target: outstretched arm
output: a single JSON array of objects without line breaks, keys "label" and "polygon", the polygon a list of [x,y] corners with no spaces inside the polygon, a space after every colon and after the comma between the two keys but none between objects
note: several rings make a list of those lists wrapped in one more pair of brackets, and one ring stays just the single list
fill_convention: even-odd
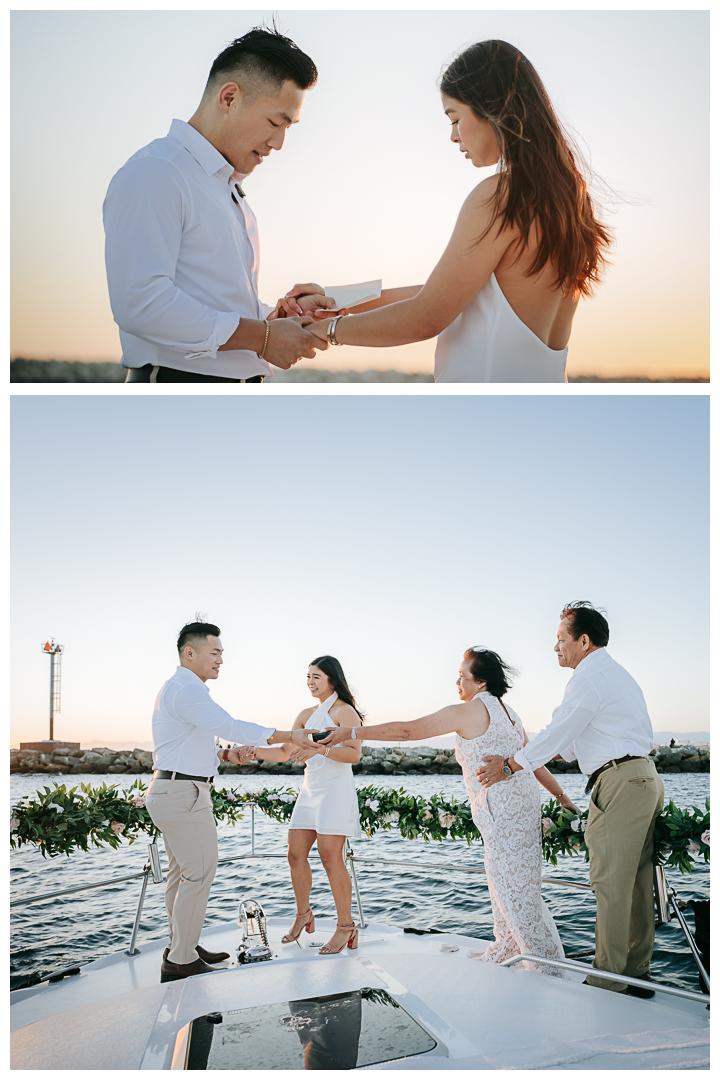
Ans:
[{"label": "outstretched arm", "polygon": [[[356,738],[360,741],[398,742],[412,740],[421,740],[435,737],[455,731],[460,721],[459,706],[450,706],[436,712],[409,722],[397,722],[368,726],[357,726],[356,731]],[[350,739],[351,731],[350,727],[342,727],[329,733],[328,738],[322,740],[318,745],[326,745],[333,746],[340,742]]]},{"label": "outstretched arm", "polygon": [[[500,234],[498,222],[480,244],[476,242],[490,224],[492,216],[492,201],[498,177],[490,177],[477,186],[463,205],[451,238],[446,249],[425,285],[414,297],[364,313],[343,318],[336,327],[336,340],[341,344],[381,347],[397,346],[435,337],[455,319],[489,278],[513,240],[508,230]],[[307,328],[320,338],[325,339],[328,323],[326,319],[310,325],[309,318]]]}]

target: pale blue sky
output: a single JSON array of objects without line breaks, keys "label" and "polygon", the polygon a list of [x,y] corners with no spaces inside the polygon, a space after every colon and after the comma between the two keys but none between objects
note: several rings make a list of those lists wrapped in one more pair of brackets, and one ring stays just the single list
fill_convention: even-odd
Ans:
[{"label": "pale blue sky", "polygon": [[[280,11],[279,26],[315,59],[321,76],[281,154],[274,154],[245,184],[261,228],[261,293],[272,304],[297,280],[336,284],[382,278],[388,287],[424,281],[442,253],[465,195],[484,177],[452,147],[436,86],[443,67],[463,47],[482,38],[503,37],[522,49],[537,68],[564,123],[577,133],[594,169],[625,197],[610,220],[617,233],[617,251],[597,298],[580,305],[570,346],[569,373],[662,374],[708,370],[709,13],[705,11]],[[167,133],[172,118],[189,119],[198,104],[211,63],[230,40],[272,15],[265,9],[221,11],[19,11],[12,14],[12,354],[41,358],[114,359],[121,353],[108,302],[104,274],[101,205],[111,176],[141,146]],[[323,356],[321,366],[432,369],[433,341],[390,350],[344,349]]]},{"label": "pale blue sky", "polygon": [[12,737],[16,740],[46,736],[48,662],[39,647],[50,634],[65,645],[63,703],[55,737],[79,740],[149,740],[153,697],[175,666],[174,635],[199,609],[222,628],[226,663],[212,693],[240,718],[287,726],[306,704],[305,665],[319,652],[337,655],[372,721],[411,718],[455,700],[454,678],[464,648],[482,642],[521,669],[511,700],[531,731],[541,729],[568,681],[551,650],[563,602],[586,598],[607,609],[611,628],[610,651],[644,687],[655,729],[702,730],[708,727],[708,404],[706,396],[443,397],[358,395],[257,398],[70,396],[23,396],[12,401],[13,491]]}]

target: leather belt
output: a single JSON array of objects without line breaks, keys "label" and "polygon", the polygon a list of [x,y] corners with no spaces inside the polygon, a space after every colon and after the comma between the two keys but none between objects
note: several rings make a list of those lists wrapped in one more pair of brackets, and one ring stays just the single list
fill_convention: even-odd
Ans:
[{"label": "leather belt", "polygon": [[618,765],[631,760],[637,760],[648,757],[646,755],[625,755],[623,758],[613,759],[600,767],[591,774],[587,782],[584,794],[589,794],[592,790],[600,775],[613,766]]},{"label": "leather belt", "polygon": [[200,776],[191,775],[176,771],[158,770],[153,771],[153,779],[177,780],[185,780],[213,784],[214,777]]}]

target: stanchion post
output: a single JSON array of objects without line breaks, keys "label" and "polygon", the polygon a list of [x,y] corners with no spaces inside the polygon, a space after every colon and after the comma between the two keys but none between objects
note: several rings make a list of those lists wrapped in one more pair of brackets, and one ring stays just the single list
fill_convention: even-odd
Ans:
[{"label": "stanchion post", "polygon": [[140,952],[136,947],[136,942],[143,905],[148,883],[148,879],[151,869],[150,863],[144,869],[140,898],[131,935],[130,945],[128,950],[126,950],[126,954],[130,956],[136,955]]},{"label": "stanchion post", "polygon": [[365,922],[354,863],[353,852],[347,839],[346,838],[345,854],[346,860],[349,864],[358,913],[359,919],[359,928],[364,929],[369,925]]}]

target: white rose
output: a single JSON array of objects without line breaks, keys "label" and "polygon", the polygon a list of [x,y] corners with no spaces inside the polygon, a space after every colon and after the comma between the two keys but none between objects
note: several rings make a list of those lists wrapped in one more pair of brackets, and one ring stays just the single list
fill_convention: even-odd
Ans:
[{"label": "white rose", "polygon": [[441,827],[450,828],[455,820],[455,816],[446,811],[442,811],[439,815],[440,824],[443,826]]},{"label": "white rose", "polygon": [[237,801],[237,796],[232,793],[226,793],[226,798],[230,801]]},{"label": "white rose", "polygon": [[426,821],[432,820],[433,815],[433,811],[428,808],[426,808],[422,816],[421,820]]},{"label": "white rose", "polygon": [[275,801],[278,799],[278,795],[274,794],[271,794],[267,796],[267,800],[270,801]]},{"label": "white rose", "polygon": [[378,810],[380,804],[378,800],[370,800],[369,805],[371,810],[376,813]]},{"label": "white rose", "polygon": [[710,830],[708,829],[703,832],[701,836],[701,842],[709,846],[710,844]]},{"label": "white rose", "polygon": [[58,814],[63,812],[63,808],[59,805],[55,803],[51,802],[46,804],[47,809],[51,809],[55,810]]},{"label": "white rose", "polygon": [[575,832],[580,831],[581,823],[579,818],[575,818],[571,823],[571,829]]},{"label": "white rose", "polygon": [[548,817],[544,817],[542,820],[542,824],[543,834],[546,835],[556,827],[552,819]]},{"label": "white rose", "polygon": [[583,833],[586,831],[587,825],[587,819],[582,819],[580,825],[581,830]]},{"label": "white rose", "polygon": [[295,796],[289,794],[285,794],[281,796],[281,800],[286,803],[291,803],[295,801]]}]

